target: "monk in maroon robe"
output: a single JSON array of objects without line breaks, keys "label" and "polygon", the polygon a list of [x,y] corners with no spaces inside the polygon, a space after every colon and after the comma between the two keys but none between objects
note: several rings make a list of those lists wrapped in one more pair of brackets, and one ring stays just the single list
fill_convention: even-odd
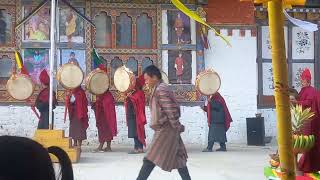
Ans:
[{"label": "monk in maroon robe", "polygon": [[[35,104],[40,113],[40,119],[38,125],[38,129],[49,129],[49,102],[50,92],[49,87],[50,79],[46,70],[44,69],[40,74],[39,79],[43,88],[40,92],[36,99]],[[57,102],[55,96],[55,92],[53,92],[53,110],[56,106]]]},{"label": "monk in maroon robe", "polygon": [[[94,109],[96,120],[96,124],[98,131],[99,143],[100,143],[99,147],[94,151],[98,152],[110,152],[111,150],[111,142],[113,139],[113,137],[117,135],[117,124],[115,106],[115,102],[114,98],[112,94],[108,89],[106,92],[100,95],[97,95],[96,102],[92,104],[92,109]],[[101,68],[99,69],[106,71],[105,67],[103,65],[98,67]],[[104,150],[103,147],[105,142],[107,142],[107,146]]]},{"label": "monk in maroon robe", "polygon": [[232,119],[224,99],[219,92],[217,92],[209,98],[207,106],[204,107],[204,109],[207,113],[209,130],[208,137],[208,144],[207,148],[204,149],[203,152],[212,152],[213,147],[214,143],[218,142],[220,144],[220,148],[216,150],[219,151],[227,151],[226,146],[227,138],[226,133],[230,127],[230,125],[232,121]]},{"label": "monk in maroon robe", "polygon": [[128,137],[130,138],[134,138],[134,150],[129,154],[134,154],[143,153],[143,146],[146,146],[145,137],[146,139],[145,133],[145,129],[144,127],[146,123],[145,106],[145,97],[144,90],[143,92],[142,88],[144,85],[144,78],[145,77],[141,76],[136,80],[136,84],[134,92],[130,95],[129,94],[125,102],[126,116],[127,123],[128,129]]},{"label": "monk in maroon robe", "polygon": [[86,139],[87,138],[86,133],[86,131],[89,125],[88,122],[88,114],[87,116],[88,108],[88,103],[86,95],[84,90],[83,90],[80,85],[79,87],[72,90],[72,92],[71,97],[67,99],[67,103],[68,107],[70,124],[69,133],[69,137],[71,137],[72,138],[74,143],[72,144],[75,146],[80,146],[81,148],[82,141]]},{"label": "monk in maroon robe", "polygon": [[296,101],[294,99],[292,102],[303,106],[303,108],[311,108],[312,111],[316,114],[314,118],[312,120],[305,124],[304,128],[302,133],[305,135],[314,135],[316,140],[315,146],[309,151],[304,153],[300,159],[299,162],[299,166],[298,166],[300,170],[307,173],[312,172],[316,172],[320,171],[320,132],[319,134],[320,128],[319,124],[320,120],[320,110],[318,105],[319,105],[320,96],[316,89],[315,88],[311,86],[311,74],[309,69],[305,69],[302,74],[300,78],[301,80],[302,88],[300,92]]}]

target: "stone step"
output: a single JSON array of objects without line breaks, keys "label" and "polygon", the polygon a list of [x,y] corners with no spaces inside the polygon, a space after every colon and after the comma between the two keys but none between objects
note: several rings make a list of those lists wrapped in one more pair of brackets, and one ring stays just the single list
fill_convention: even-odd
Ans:
[{"label": "stone step", "polygon": [[[80,157],[80,148],[78,147],[71,147],[71,139],[69,138],[64,137],[64,131],[62,130],[36,130],[35,135],[33,139],[41,144],[45,147],[47,148],[51,146],[55,146],[59,147],[65,151],[68,155],[72,163],[76,163],[79,161]],[[51,157],[53,162],[58,162],[58,160],[55,156],[50,154],[50,158]]]},{"label": "stone step", "polygon": [[51,146],[57,146],[63,148],[70,148],[71,146],[71,139],[69,138],[63,138],[57,139],[59,138],[53,139],[46,139],[46,137],[35,137],[34,140],[38,142],[43,145],[43,146],[47,148]]},{"label": "stone step", "polygon": [[39,137],[49,139],[57,139],[66,137],[64,135],[64,130],[36,130],[34,137]]}]

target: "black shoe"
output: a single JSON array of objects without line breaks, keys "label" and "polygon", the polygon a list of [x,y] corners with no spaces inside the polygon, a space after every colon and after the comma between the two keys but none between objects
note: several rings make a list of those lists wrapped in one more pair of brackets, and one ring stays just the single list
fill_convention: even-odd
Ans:
[{"label": "black shoe", "polygon": [[204,152],[213,152],[211,148],[211,150],[207,148],[201,151]]},{"label": "black shoe", "polygon": [[222,152],[226,152],[228,150],[225,148],[220,148],[215,151]]},{"label": "black shoe", "polygon": [[134,149],[134,150],[129,152],[128,154],[140,154],[144,153],[143,149]]}]

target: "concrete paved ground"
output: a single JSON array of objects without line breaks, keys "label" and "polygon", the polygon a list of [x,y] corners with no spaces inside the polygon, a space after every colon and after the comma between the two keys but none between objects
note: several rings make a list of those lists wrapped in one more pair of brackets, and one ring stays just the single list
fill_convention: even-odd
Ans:
[{"label": "concrete paved ground", "polygon": [[[268,154],[273,153],[275,148],[269,147],[251,147],[235,145],[228,145],[228,152],[201,153],[202,147],[187,147],[189,156],[188,163],[188,167],[193,180],[261,180],[265,179],[263,175],[263,168],[268,164],[269,158]],[[86,147],[79,163],[74,165],[75,180],[135,180],[142,164],[143,155],[130,155],[126,153],[131,149],[128,147],[120,147],[116,146],[113,148],[114,152],[106,153],[91,153],[90,151],[94,147]],[[171,173],[165,172],[158,168],[155,168],[150,177],[149,180],[180,180],[180,176],[176,170]]]}]

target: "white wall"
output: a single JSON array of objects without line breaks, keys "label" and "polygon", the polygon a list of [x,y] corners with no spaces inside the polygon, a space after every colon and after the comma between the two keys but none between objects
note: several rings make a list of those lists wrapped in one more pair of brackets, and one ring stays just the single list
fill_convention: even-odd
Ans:
[{"label": "white wall", "polygon": [[[228,47],[221,39],[217,37],[210,31],[209,36],[209,40],[211,45],[211,49],[205,51],[205,60],[206,68],[212,68],[220,74],[222,81],[222,85],[220,91],[226,101],[234,121],[231,125],[228,135],[229,142],[236,143],[246,143],[246,117],[254,117],[256,112],[262,112],[265,119],[266,136],[275,136],[276,132],[275,111],[271,109],[267,109],[257,110],[257,77],[256,54],[256,37],[252,37],[250,31],[247,31],[245,37],[239,37],[239,30],[234,30],[233,35],[228,37],[233,47]],[[32,137],[37,125],[37,120],[30,109],[30,107],[20,106],[0,106],[0,135],[6,135],[4,134]],[[193,144],[204,145],[207,140],[207,132],[208,130],[206,117],[203,111],[198,107],[189,107],[183,106],[181,121],[186,127],[186,132],[182,134],[183,139],[186,144]],[[132,140],[127,138],[127,130],[125,118],[125,114],[123,106],[117,106],[116,108],[118,123],[118,128],[119,134],[114,140],[114,144],[132,144]],[[90,119],[90,126],[87,132],[88,136],[86,143],[97,143],[97,131],[95,125],[95,119],[92,109],[89,113]],[[68,122],[64,125],[63,120],[64,107],[59,106],[55,111],[55,120],[56,128],[66,130],[66,135],[68,135]],[[153,131],[146,125],[147,143],[150,143],[153,133]],[[150,112],[147,107],[147,115],[148,123],[150,118]],[[226,30],[221,32],[226,35]]]},{"label": "white wall", "polygon": [[[227,37],[233,47],[228,47],[225,42],[218,37],[214,35],[212,31],[209,32],[209,40],[211,47],[211,49],[205,51],[205,60],[206,68],[213,68],[220,75],[222,83],[220,92],[224,97],[229,108],[233,121],[230,129],[228,133],[228,137],[230,141],[235,142],[246,143],[246,117],[254,117],[257,112],[257,69],[256,60],[257,50],[256,43],[257,45],[256,37],[252,37],[250,30],[246,31],[245,37],[240,37],[239,30],[233,30],[232,36]],[[221,33],[227,36],[227,30],[221,30]]]},{"label": "white wall", "polygon": [[263,114],[261,115],[264,117],[265,123],[265,135],[268,136],[276,137],[277,133],[276,120],[276,111],[277,110],[269,108],[271,109],[259,109],[258,111]]},{"label": "white wall", "polygon": [[[35,115],[31,111],[30,107],[22,106],[0,106],[0,135],[15,135],[19,136],[32,137],[36,129],[38,121]],[[181,107],[182,114],[181,121],[185,126],[186,130],[182,135],[184,142],[188,144],[195,144],[204,145],[206,142],[206,126],[207,128],[206,118],[204,112],[198,107]],[[123,145],[133,144],[133,140],[127,138],[127,129],[125,117],[124,106],[117,106],[116,109],[117,114],[118,136],[114,139],[113,143],[118,144],[125,144]],[[90,108],[89,115],[89,127],[87,131],[88,140],[84,143],[92,143],[96,144],[98,139],[97,136],[97,129],[95,123],[95,117],[93,112]],[[59,106],[54,110],[55,118],[55,129],[61,129],[65,130],[65,134],[68,135],[69,120],[65,123],[63,122],[64,110],[64,106]],[[146,125],[147,143],[150,143],[152,138],[153,132],[149,125]],[[147,106],[147,118],[149,124],[150,120],[150,112]]]}]

